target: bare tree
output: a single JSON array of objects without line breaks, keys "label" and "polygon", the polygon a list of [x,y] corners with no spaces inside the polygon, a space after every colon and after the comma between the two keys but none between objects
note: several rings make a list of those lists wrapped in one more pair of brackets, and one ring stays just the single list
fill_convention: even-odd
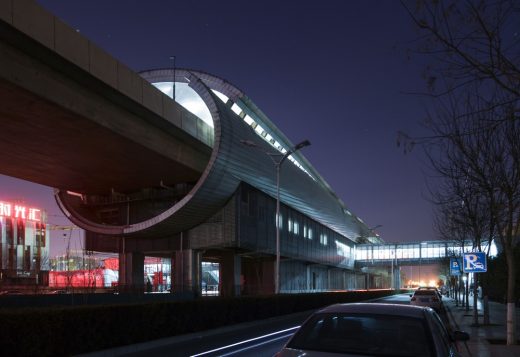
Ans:
[{"label": "bare tree", "polygon": [[456,178],[471,187],[473,194],[464,198],[468,226],[473,226],[472,219],[478,219],[473,210],[475,204],[485,204],[489,206],[488,231],[492,232],[492,226],[506,257],[508,273],[507,312],[507,344],[515,344],[514,310],[516,299],[514,295],[516,270],[513,254],[514,239],[518,234],[520,219],[520,147],[520,5],[518,0],[499,0],[491,2],[472,0],[461,1],[449,0],[430,0],[403,4],[420,31],[415,53],[428,56],[430,63],[424,70],[427,90],[424,94],[434,99],[437,110],[428,123],[434,134],[429,138],[417,140],[401,134],[401,139],[405,139],[405,148],[413,147],[415,141],[425,145],[437,164],[435,168],[443,168],[438,173],[451,179]]},{"label": "bare tree", "polygon": [[[487,249],[485,253],[489,256],[489,249],[495,228],[495,221],[491,211],[490,202],[477,183],[469,178],[469,166],[465,163],[465,158],[458,154],[457,148],[446,144],[446,140],[441,140],[436,147],[437,152],[442,150],[442,159],[435,158],[429,155],[432,168],[442,177],[442,183],[436,186],[436,190],[431,193],[433,202],[436,206],[436,223],[437,231],[442,238],[458,241],[462,252],[469,242],[473,249],[482,252],[482,242],[487,243]],[[477,305],[478,289],[478,274],[475,274],[473,288],[473,309],[474,325],[479,326]],[[485,321],[489,322],[487,307],[485,303]],[[466,300],[466,310],[469,310],[467,292],[465,292]]]}]

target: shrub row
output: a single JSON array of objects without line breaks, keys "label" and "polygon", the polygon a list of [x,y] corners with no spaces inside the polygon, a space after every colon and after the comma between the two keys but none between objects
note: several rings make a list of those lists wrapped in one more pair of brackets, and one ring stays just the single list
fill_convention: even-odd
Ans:
[{"label": "shrub row", "polygon": [[53,308],[28,308],[12,310],[0,309],[0,343],[3,355],[13,356],[17,355],[28,356],[32,355],[45,356],[70,355],[131,344],[233,324],[314,309],[335,303],[355,302],[390,295],[390,291],[359,291],[353,292],[319,293],[270,296],[224,298],[204,298],[188,301],[160,302],[141,304],[131,304]]}]

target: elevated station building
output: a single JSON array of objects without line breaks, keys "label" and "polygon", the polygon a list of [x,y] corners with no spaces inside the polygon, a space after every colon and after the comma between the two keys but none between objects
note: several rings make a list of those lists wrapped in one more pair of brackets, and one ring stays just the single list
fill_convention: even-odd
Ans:
[{"label": "elevated station building", "polygon": [[[3,104],[0,108],[0,148],[3,152],[0,173],[55,188],[55,198],[67,218],[86,231],[87,250],[118,253],[120,286],[140,290],[144,288],[143,270],[145,256],[169,258],[173,261],[172,278],[174,289],[200,289],[203,262],[219,264],[220,291],[224,295],[273,292],[277,226],[280,230],[281,292],[377,287],[366,275],[356,272],[354,262],[356,242],[377,242],[379,238],[336,195],[328,184],[305,158],[302,150],[290,154],[282,167],[278,186],[274,161],[294,149],[294,145],[242,91],[224,79],[199,71],[187,69],[164,69],[136,73],[33,1],[0,1],[0,95]],[[281,218],[275,223],[277,186],[280,190]],[[15,137],[17,145],[9,145]]]},{"label": "elevated station building", "polygon": [[[60,205],[76,224],[87,230],[87,249],[95,251],[116,252],[120,254],[120,284],[140,288],[144,256],[170,257],[173,263],[173,284],[176,289],[197,289],[201,286],[202,262],[219,263],[222,295],[273,293],[276,249],[276,206],[277,188],[275,163],[295,146],[243,92],[225,80],[203,72],[185,69],[161,69],[144,72],[140,75],[173,99],[184,109],[179,122],[174,123],[191,136],[208,156],[202,172],[176,172],[168,174],[149,185],[124,190],[114,187],[111,192],[88,194],[57,190],[56,197]],[[329,185],[306,159],[300,150],[289,154],[280,171],[280,292],[364,288],[368,285],[367,276],[354,270],[355,242],[379,242],[377,235],[339,199]],[[183,171],[178,166],[164,170]]]}]

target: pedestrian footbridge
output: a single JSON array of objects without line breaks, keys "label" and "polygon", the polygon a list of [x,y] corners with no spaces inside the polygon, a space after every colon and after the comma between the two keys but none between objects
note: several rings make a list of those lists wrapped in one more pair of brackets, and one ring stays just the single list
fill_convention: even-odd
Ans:
[{"label": "pedestrian footbridge", "polygon": [[[356,245],[355,260],[356,267],[379,266],[387,266],[394,265],[399,266],[408,265],[431,264],[439,263],[451,257],[461,256],[461,253],[477,251],[471,242],[449,241],[428,241],[404,243],[362,244]],[[496,256],[497,252],[496,245],[492,239],[490,246],[487,241],[481,245],[482,251],[489,252],[489,256]]]}]

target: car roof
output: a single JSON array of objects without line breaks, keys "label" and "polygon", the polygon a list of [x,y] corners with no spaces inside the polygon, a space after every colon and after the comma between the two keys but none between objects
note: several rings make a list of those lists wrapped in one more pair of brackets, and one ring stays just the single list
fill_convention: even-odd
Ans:
[{"label": "car roof", "polygon": [[419,289],[414,292],[414,294],[421,295],[437,295],[439,294],[438,291],[437,291],[430,289]]},{"label": "car roof", "polygon": [[345,304],[337,304],[326,307],[318,311],[320,313],[352,313],[375,314],[380,314],[402,316],[422,318],[426,310],[431,308],[425,307],[396,304],[370,303],[347,303]]}]

